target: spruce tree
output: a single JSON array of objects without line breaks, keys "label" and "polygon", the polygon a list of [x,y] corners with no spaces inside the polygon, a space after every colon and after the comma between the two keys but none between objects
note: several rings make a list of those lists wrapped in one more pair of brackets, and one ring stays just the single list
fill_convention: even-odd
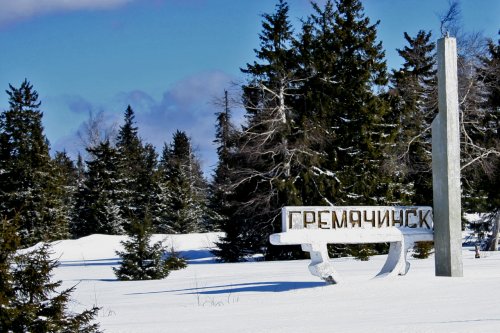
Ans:
[{"label": "spruce tree", "polygon": [[231,182],[230,173],[232,152],[231,151],[234,147],[234,135],[235,131],[231,121],[231,111],[229,107],[228,92],[224,91],[224,107],[223,111],[216,113],[217,118],[216,129],[216,138],[214,141],[217,145],[218,162],[215,169],[212,181],[209,186],[209,207],[213,213],[212,217],[214,230],[226,229],[226,225],[232,210],[229,201],[230,188]]},{"label": "spruce tree", "polygon": [[[398,189],[401,185],[394,182],[394,174],[385,170],[386,148],[392,144],[396,130],[396,124],[387,123],[387,117],[390,112],[389,104],[382,95],[383,89],[388,82],[382,45],[377,39],[377,23],[371,24],[369,18],[365,16],[361,2],[357,0],[340,0],[333,2],[328,0],[323,7],[313,3],[314,12],[303,25],[301,41],[306,44],[299,47],[299,57],[302,69],[309,77],[301,88],[306,99],[301,113],[305,119],[313,119],[315,131],[321,133],[322,139],[317,146],[323,153],[312,177],[323,202],[335,205],[370,205],[391,204],[398,200]],[[365,256],[364,252],[373,253],[374,245],[359,247],[352,247],[354,254],[361,258]],[[331,251],[344,251],[344,247],[331,247]]]},{"label": "spruce tree", "polygon": [[187,265],[182,258],[172,256],[168,259],[163,258],[166,250],[161,241],[151,244],[152,226],[150,215],[146,211],[146,218],[142,221],[134,219],[128,229],[128,239],[121,242],[125,250],[116,252],[122,260],[121,264],[119,268],[113,268],[115,274],[119,280],[142,280],[161,279],[167,277],[171,269],[178,269],[183,268]]},{"label": "spruce tree", "polygon": [[31,244],[46,238],[53,239],[61,238],[66,236],[67,225],[66,214],[61,206],[62,199],[56,187],[57,183],[52,162],[49,155],[49,144],[43,132],[42,121],[43,113],[39,110],[41,103],[38,99],[38,94],[29,81],[25,80],[18,89],[10,85],[7,91],[9,98],[9,109],[0,115],[0,171],[0,211],[3,217],[9,219],[18,218],[20,225],[19,230],[23,244]]},{"label": "spruce tree", "polygon": [[[481,161],[480,168],[472,168],[475,176],[474,182],[468,179],[466,190],[469,197],[478,197],[483,200],[473,200],[475,211],[482,211],[487,213],[487,219],[492,236],[488,240],[488,250],[498,251],[500,224],[500,173],[500,58],[500,38],[496,43],[492,40],[487,41],[488,50],[486,55],[480,57],[480,63],[478,66],[478,81],[482,83],[481,89],[483,100],[482,98],[481,110],[474,124],[475,129],[468,132],[472,137],[467,138],[482,148],[480,152],[484,157]],[[474,190],[470,189],[472,184],[477,184]]]},{"label": "spruce tree", "polygon": [[200,232],[204,230],[207,219],[207,196],[208,186],[203,176],[200,165],[193,151],[190,140],[185,132],[176,131],[173,136],[173,142],[169,145],[164,146],[160,163],[159,178],[161,190],[159,208],[162,212],[162,216],[159,218],[158,227],[158,232],[175,233],[187,233]]},{"label": "spruce tree", "polygon": [[398,158],[395,162],[396,169],[406,175],[405,183],[407,187],[413,186],[413,192],[409,199],[411,204],[432,205],[431,143],[431,135],[430,126],[437,113],[437,86],[436,67],[434,58],[435,54],[435,44],[431,40],[431,32],[419,31],[414,38],[405,33],[404,37],[409,45],[397,50],[399,54],[404,60],[403,66],[398,70],[393,71],[391,80],[393,87],[391,91],[393,110],[392,119],[400,128],[393,153]]},{"label": "spruce tree", "polygon": [[330,202],[337,204],[381,204],[389,202],[389,189],[385,188],[391,180],[380,170],[383,160],[383,150],[391,133],[383,117],[389,112],[388,105],[376,92],[387,83],[386,67],[382,45],[377,40],[376,28],[378,23],[372,24],[364,14],[361,2],[357,0],[340,0],[335,2],[335,7],[329,0],[323,9],[315,5],[316,14],[312,16],[314,42],[313,63],[318,66],[318,79],[312,81],[316,83],[314,88],[316,96],[309,103],[315,110],[324,129],[331,134],[326,147],[328,156],[323,165],[323,171],[335,174],[337,181],[335,195]]},{"label": "spruce tree", "polygon": [[123,181],[124,197],[123,208],[123,216],[126,218],[144,219],[146,208],[153,204],[156,193],[153,179],[157,161],[157,156],[152,146],[148,144],[144,145],[138,134],[138,128],[135,124],[135,115],[133,110],[129,104],[124,115],[124,123],[120,128],[117,137],[116,144],[119,155],[119,164]]},{"label": "spruce tree", "polygon": [[56,153],[52,162],[54,166],[53,171],[56,180],[54,188],[60,199],[60,206],[62,207],[63,217],[65,221],[69,221],[65,225],[66,227],[65,232],[65,236],[70,236],[70,223],[75,202],[74,200],[78,187],[78,170],[74,163],[64,150],[63,152],[56,152]]},{"label": "spruce tree", "polygon": [[296,87],[300,81],[296,75],[297,64],[293,45],[294,41],[292,27],[288,16],[289,8],[286,1],[278,1],[274,13],[262,15],[262,30],[260,34],[260,48],[255,50],[257,61],[248,65],[241,71],[247,75],[248,81],[243,87],[243,101],[246,112],[247,122],[235,137],[235,145],[231,155],[230,181],[231,185],[228,198],[230,204],[234,209],[223,229],[227,236],[221,240],[219,256],[221,260],[228,261],[242,260],[251,253],[263,252],[268,259],[277,258],[290,258],[303,253],[295,247],[274,247],[268,241],[270,233],[282,231],[279,215],[282,206],[302,203],[295,183],[303,169],[302,159],[308,148],[302,145],[301,128],[296,125],[296,114],[292,108]]},{"label": "spruce tree", "polygon": [[94,148],[86,148],[92,159],[86,162],[87,165],[86,176],[83,182],[79,187],[75,197],[75,206],[72,226],[72,234],[76,237],[86,236],[94,233],[115,234],[123,234],[125,223],[121,208],[123,204],[123,179],[120,173],[118,152],[109,141],[103,141]]},{"label": "spruce tree", "polygon": [[212,219],[216,229],[224,232],[224,236],[216,243],[217,247],[213,252],[220,261],[229,262],[235,262],[240,261],[244,254],[245,249],[241,237],[241,225],[233,218],[237,210],[234,198],[234,191],[232,178],[235,176],[232,173],[235,167],[234,151],[236,146],[236,138],[237,132],[231,122],[231,111],[229,107],[228,93],[225,90],[224,101],[224,107],[223,111],[216,113],[217,117],[216,128],[216,138],[214,141],[217,145],[218,163],[215,169],[213,179],[210,185],[209,205],[212,212]]},{"label": "spruce tree", "polygon": [[0,332],[78,332],[87,333],[100,331],[98,324],[92,322],[100,308],[94,307],[81,313],[73,313],[68,310],[68,304],[71,300],[70,296],[75,287],[59,291],[62,281],[52,281],[52,270],[58,266],[58,262],[50,258],[50,247],[46,242],[33,250],[22,253],[16,253],[20,240],[16,233],[15,222],[3,220],[0,227]]}]

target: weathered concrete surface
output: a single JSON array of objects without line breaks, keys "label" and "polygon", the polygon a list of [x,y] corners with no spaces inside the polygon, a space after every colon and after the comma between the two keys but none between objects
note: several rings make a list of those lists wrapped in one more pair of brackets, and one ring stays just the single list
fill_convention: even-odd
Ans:
[{"label": "weathered concrete surface", "polygon": [[435,270],[436,276],[442,276],[459,277],[463,276],[463,270],[461,244],[461,215],[460,170],[460,144],[458,94],[456,39],[447,37],[439,39],[437,44],[438,58],[438,78],[439,112],[432,124],[432,159],[433,181],[434,226],[435,258]]}]

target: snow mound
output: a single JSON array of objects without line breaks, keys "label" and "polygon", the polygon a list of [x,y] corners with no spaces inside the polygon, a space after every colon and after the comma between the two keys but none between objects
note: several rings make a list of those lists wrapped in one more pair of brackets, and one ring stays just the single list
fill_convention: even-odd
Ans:
[{"label": "snow mound", "polygon": [[[73,240],[68,240],[56,241],[52,243],[53,257],[58,259],[62,263],[67,261],[90,260],[117,259],[116,251],[121,251],[123,248],[120,242],[126,240],[126,236],[95,234]],[[169,250],[173,250],[189,261],[209,260],[213,260],[213,256],[210,251],[214,248],[222,233],[195,233],[193,234],[155,234],[152,238],[153,242],[161,241],[167,246]]]}]

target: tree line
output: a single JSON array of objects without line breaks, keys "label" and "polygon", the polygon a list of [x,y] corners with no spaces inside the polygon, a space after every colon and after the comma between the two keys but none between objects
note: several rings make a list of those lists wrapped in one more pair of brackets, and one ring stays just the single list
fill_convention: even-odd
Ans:
[{"label": "tree line", "polygon": [[[373,24],[365,14],[360,0],[326,1],[324,7],[312,2],[313,13],[302,20],[299,27],[293,27],[289,17],[289,7],[286,1],[280,0],[272,13],[263,15],[259,47],[255,49],[256,60],[241,69],[247,78],[242,88],[242,105],[246,112],[246,122],[240,129],[232,123],[229,107],[218,115],[217,132],[219,163],[216,168],[212,193],[213,206],[220,217],[220,228],[226,234],[218,245],[217,255],[225,261],[237,261],[260,252],[268,259],[293,258],[301,255],[300,247],[271,246],[268,240],[269,234],[281,231],[280,208],[286,205],[432,205],[431,123],[438,111],[437,80],[435,38],[430,31],[421,30],[414,36],[403,33],[407,45],[397,50],[403,61],[402,66],[391,71],[387,69],[382,43],[377,39],[377,22]],[[453,2],[448,10],[440,17],[442,34],[450,33],[458,38],[458,69],[461,136],[461,169],[464,211],[489,213],[490,222],[478,225],[485,233],[493,227],[493,235],[497,238],[500,222],[500,143],[499,130],[500,110],[499,59],[500,43],[461,31],[457,18],[458,4]],[[331,256],[350,254],[363,258],[383,249],[374,245],[330,247]],[[498,248],[498,240],[493,240],[492,248]]]},{"label": "tree line", "polygon": [[208,214],[206,199],[207,183],[202,174],[199,161],[195,155],[189,138],[186,133],[179,131],[175,132],[171,143],[165,144],[160,158],[151,144],[144,143],[138,135],[133,108],[128,106],[124,113],[124,121],[115,138],[107,136],[101,140],[90,140],[86,149],[87,159],[79,155],[75,163],[65,152],[56,152],[53,158],[49,155],[49,144],[43,133],[42,116],[38,94],[26,79],[18,89],[10,85],[8,92],[10,109],[0,115],[1,155],[1,210],[4,218],[17,221],[22,243],[28,245],[47,240],[81,237],[96,233],[113,234],[123,234],[134,220],[144,220],[146,215],[150,215],[156,233],[183,233],[207,231],[209,227],[206,223]]},{"label": "tree line", "polygon": [[[226,94],[215,118],[218,161],[211,181],[205,180],[188,134],[178,130],[158,154],[154,147],[140,139],[132,105],[127,107],[116,136],[88,136],[85,156],[72,160],[64,151],[49,155],[49,143],[43,132],[41,106],[37,92],[27,79],[18,88],[10,85],[7,93],[10,107],[0,115],[0,208],[3,219],[17,221],[21,244],[25,246],[41,241],[86,236],[94,233],[123,234],[135,229],[134,222],[149,220],[153,233],[186,233],[218,230],[224,232],[215,254],[223,261],[239,261],[258,253],[269,259],[301,257],[302,251],[296,247],[274,247],[267,242],[269,234],[281,231],[280,208],[286,205],[432,205],[430,125],[437,112],[437,86],[434,37],[430,31],[421,30],[414,36],[404,33],[406,45],[397,51],[404,62],[400,68],[388,71],[382,44],[377,38],[377,23],[371,23],[359,0],[328,1],[322,6],[312,2],[313,12],[295,27],[290,23],[288,2],[279,0],[273,12],[262,16],[260,44],[255,50],[256,60],[240,69],[246,78],[236,102],[245,109],[245,124],[234,124],[231,112],[236,103]],[[499,225],[499,89],[499,43],[469,34],[459,35],[451,14],[442,16],[443,30],[456,31],[459,43],[459,90],[461,123],[463,204],[466,211],[487,212]],[[349,247],[331,247],[331,256],[349,253],[362,257],[380,249],[373,246]]]}]

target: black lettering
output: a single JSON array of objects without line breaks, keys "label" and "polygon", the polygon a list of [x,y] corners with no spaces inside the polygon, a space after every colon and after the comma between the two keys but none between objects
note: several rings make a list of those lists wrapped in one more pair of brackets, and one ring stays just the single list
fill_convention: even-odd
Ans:
[{"label": "black lettering", "polygon": [[381,215],[382,212],[380,211],[378,211],[378,227],[380,228],[384,226],[384,222],[388,228],[390,226],[389,211],[385,211],[383,217]]},{"label": "black lettering", "polygon": [[403,226],[403,212],[400,208],[399,213],[399,220],[397,220],[395,214],[395,210],[392,210],[392,226],[396,226],[394,225],[399,224],[400,227]]},{"label": "black lettering", "polygon": [[372,227],[376,227],[376,221],[375,217],[376,217],[375,211],[371,211],[372,213],[370,220],[367,216],[367,211],[363,211],[363,221],[366,222],[370,222],[372,223]]},{"label": "black lettering", "polygon": [[328,226],[328,221],[324,221],[322,218],[322,214],[327,214],[330,212],[328,211],[319,211],[318,214],[318,225],[319,229],[331,229]]},{"label": "black lettering", "polygon": [[[316,216],[314,211],[304,211],[303,214],[303,223],[304,229],[308,229],[308,225],[315,224],[316,222]],[[309,220],[308,217],[311,217]]]},{"label": "black lettering", "polygon": [[428,216],[431,211],[432,210],[427,210],[425,213],[425,215],[423,215],[423,211],[421,209],[419,212],[419,226],[422,228],[424,224],[425,224],[428,229],[432,229],[431,228],[427,222],[429,222],[426,220]]},{"label": "black lettering", "polygon": [[333,229],[338,228],[347,228],[347,214],[345,210],[342,211],[342,218],[340,224],[339,222],[337,214],[336,210],[332,211],[332,227]]},{"label": "black lettering", "polygon": [[415,228],[417,227],[417,224],[415,223],[410,224],[409,221],[409,215],[412,214],[415,216],[417,216],[417,212],[416,209],[410,209],[405,211],[405,225],[406,227]]},{"label": "black lettering", "polygon": [[[361,212],[357,210],[353,210],[349,212],[350,224],[351,222],[352,227],[355,227],[355,223],[356,225],[357,223],[358,227],[361,227]],[[357,216],[357,219],[354,218],[354,214],[358,215]]]}]

